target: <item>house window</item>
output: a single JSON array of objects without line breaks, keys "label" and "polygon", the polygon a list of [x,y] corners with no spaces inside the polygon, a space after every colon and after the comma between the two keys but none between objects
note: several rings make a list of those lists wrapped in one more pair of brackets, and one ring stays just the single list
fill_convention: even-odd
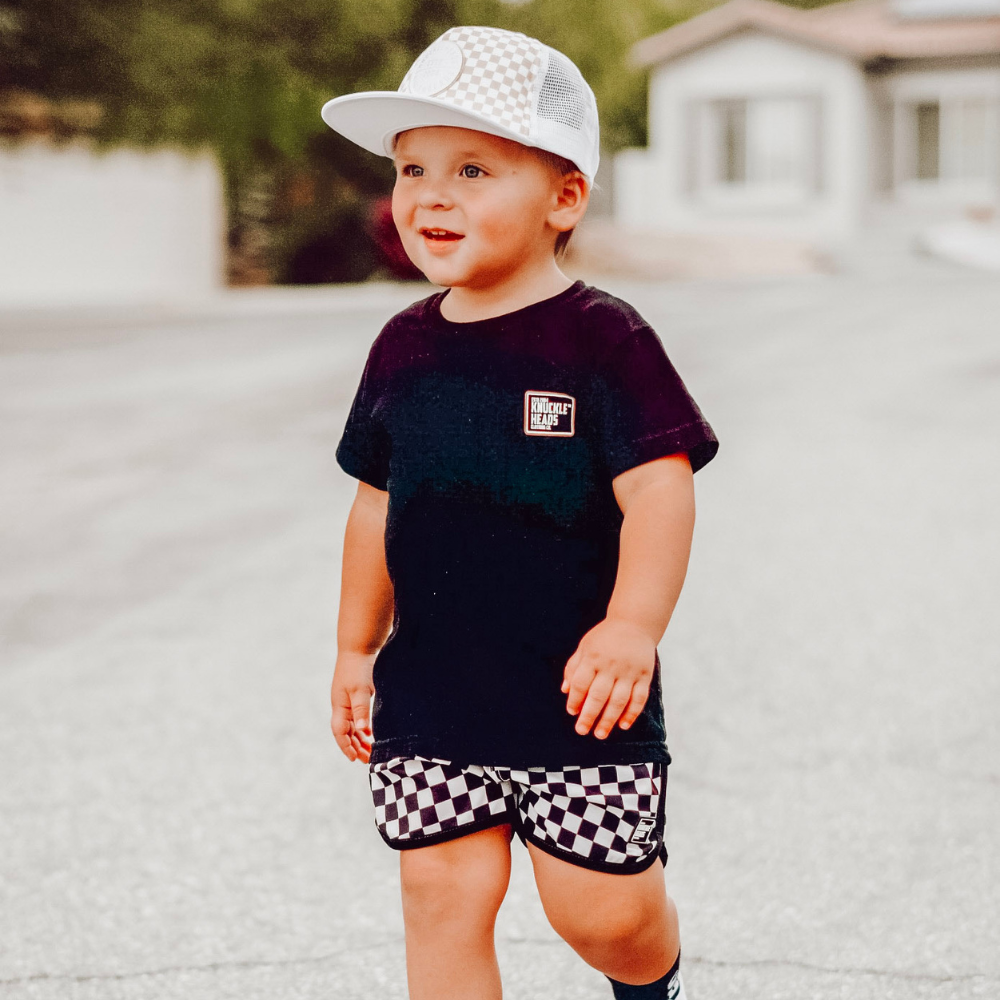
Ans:
[{"label": "house window", "polygon": [[747,144],[746,128],[747,118],[747,100],[727,100],[718,102],[716,113],[719,119],[718,124],[721,148],[718,160],[720,171],[719,181],[728,184],[744,184],[747,179],[747,164],[746,160]]},{"label": "house window", "polygon": [[940,104],[936,102],[921,102],[914,107],[916,140],[916,178],[920,180],[937,180],[940,173]]},{"label": "house window", "polygon": [[787,97],[763,98],[733,98],[707,101],[695,108],[699,135],[695,185],[701,194],[715,200],[743,202],[800,200],[815,192],[819,185],[819,101],[813,98]]},{"label": "house window", "polygon": [[902,128],[897,177],[902,181],[917,182],[928,187],[946,185],[954,189],[974,189],[992,185],[995,168],[998,122],[998,103],[983,97],[958,97],[937,100],[923,100],[899,105],[900,121]]}]

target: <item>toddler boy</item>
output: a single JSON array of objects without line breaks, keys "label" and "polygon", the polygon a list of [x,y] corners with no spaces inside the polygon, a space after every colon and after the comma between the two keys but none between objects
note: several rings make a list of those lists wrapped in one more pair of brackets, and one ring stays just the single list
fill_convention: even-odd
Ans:
[{"label": "toddler boy", "polygon": [[411,1000],[500,1000],[501,987],[493,943],[495,918],[507,888],[513,834],[527,845],[544,909],[555,930],[589,963],[610,978],[615,998],[683,999],[676,910],[664,891],[663,823],[667,764],[657,648],[684,581],[694,520],[692,473],[714,457],[718,442],[649,327],[627,303],[561,273],[556,255],[584,214],[598,159],[598,120],[594,95],[570,59],[524,35],[483,26],[449,29],[416,60],[397,91],[353,94],[326,103],[322,116],[337,132],[396,162],[393,217],[410,260],[444,289],[394,316],[373,343],[337,452],[338,462],[360,482],[345,535],[337,660],[332,689],[332,731],[346,756],[369,764],[378,832],[400,855],[408,982]]}]

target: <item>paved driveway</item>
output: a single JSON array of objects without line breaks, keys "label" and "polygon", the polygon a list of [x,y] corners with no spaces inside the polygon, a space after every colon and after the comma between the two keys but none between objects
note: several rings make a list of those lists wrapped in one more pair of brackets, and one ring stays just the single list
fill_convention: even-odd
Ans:
[{"label": "paved driveway", "polygon": [[[340,545],[353,487],[332,456],[369,342],[405,292],[326,306],[222,309],[184,316],[123,314],[0,322],[0,997],[18,998],[396,1000],[405,996],[396,864],[372,828],[364,770],[339,758],[327,730],[326,696],[334,652]],[[877,278],[853,275],[749,283],[616,286],[652,320],[723,442],[718,459],[698,475],[699,521],[690,579],[662,649],[671,750],[668,881],[682,911],[686,976],[691,1000],[941,1000],[1000,997],[1000,617],[999,613],[1000,281],[928,264]],[[610,993],[546,928],[521,849],[501,919],[500,948],[509,1000],[599,1000]]]}]

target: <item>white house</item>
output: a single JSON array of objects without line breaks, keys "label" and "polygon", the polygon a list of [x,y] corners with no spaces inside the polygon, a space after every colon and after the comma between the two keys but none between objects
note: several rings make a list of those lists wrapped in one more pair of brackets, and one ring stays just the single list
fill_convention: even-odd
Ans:
[{"label": "white house", "polygon": [[101,153],[82,141],[59,146],[41,139],[0,148],[0,309],[175,300],[210,293],[224,284],[225,210],[222,182],[218,165],[209,154],[189,155],[180,151],[119,149]]},{"label": "white house", "polygon": [[925,218],[974,210],[986,216],[1000,207],[1000,0],[851,0],[811,10],[792,8],[767,0],[735,0],[637,43],[633,55],[637,63],[651,67],[648,148],[623,151],[615,160],[615,220],[629,227],[691,233],[752,233],[834,241],[852,236],[872,206],[884,203]]}]

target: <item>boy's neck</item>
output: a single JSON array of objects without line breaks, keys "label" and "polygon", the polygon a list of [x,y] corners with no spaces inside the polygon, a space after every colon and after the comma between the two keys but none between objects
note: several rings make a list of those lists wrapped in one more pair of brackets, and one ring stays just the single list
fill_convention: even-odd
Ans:
[{"label": "boy's neck", "polygon": [[474,286],[465,285],[451,287],[440,303],[441,315],[447,320],[460,323],[477,321],[507,314],[559,294],[574,283],[560,269],[553,257],[547,263],[527,269],[520,269],[515,273],[497,282]]}]

